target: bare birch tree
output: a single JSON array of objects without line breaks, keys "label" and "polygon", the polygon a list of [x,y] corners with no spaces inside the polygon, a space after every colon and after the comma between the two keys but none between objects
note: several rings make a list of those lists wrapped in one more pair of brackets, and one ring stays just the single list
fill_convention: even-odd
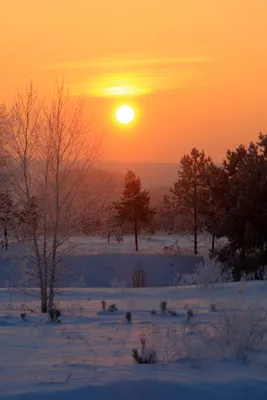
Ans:
[{"label": "bare birch tree", "polygon": [[22,208],[29,228],[27,249],[31,251],[27,271],[27,275],[32,283],[38,286],[40,290],[41,308],[42,312],[47,312],[48,306],[53,303],[58,280],[64,265],[64,258],[71,250],[70,239],[74,225],[78,220],[77,215],[71,211],[78,188],[82,185],[83,180],[97,159],[99,151],[100,141],[97,136],[93,134],[83,122],[83,98],[75,99],[65,95],[64,85],[57,85],[52,98],[47,101],[40,101],[36,88],[31,83],[26,93],[17,95],[11,109],[7,111],[1,127],[5,150],[8,155],[6,165],[9,175],[9,183],[16,199]]}]

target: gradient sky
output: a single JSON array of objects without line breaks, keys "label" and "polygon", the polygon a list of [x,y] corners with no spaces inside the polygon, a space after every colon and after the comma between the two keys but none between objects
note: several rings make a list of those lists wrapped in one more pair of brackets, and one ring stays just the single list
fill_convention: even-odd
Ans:
[{"label": "gradient sky", "polygon": [[[202,148],[217,161],[221,160],[227,148],[232,148],[242,142],[246,144],[251,140],[255,140],[259,131],[267,132],[267,0],[7,0],[0,0],[1,20],[1,53],[0,74],[1,102],[9,102],[17,88],[22,88],[32,79],[43,90],[49,90],[57,78],[64,78],[72,94],[86,93],[86,114],[92,123],[92,128],[105,135],[103,152],[107,158],[117,160],[176,162],[194,146]],[[123,128],[114,122],[113,113],[118,104],[130,103],[136,108],[137,118],[131,127]]]}]

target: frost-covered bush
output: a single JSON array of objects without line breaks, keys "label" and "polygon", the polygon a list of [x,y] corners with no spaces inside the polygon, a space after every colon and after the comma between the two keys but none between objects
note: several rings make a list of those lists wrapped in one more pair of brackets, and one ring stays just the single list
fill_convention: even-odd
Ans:
[{"label": "frost-covered bush", "polygon": [[169,362],[180,360],[197,363],[209,360],[218,360],[224,357],[228,359],[236,359],[245,362],[248,360],[256,362],[259,358],[266,357],[267,351],[267,323],[265,309],[260,307],[259,303],[250,307],[242,308],[245,304],[238,302],[232,304],[228,304],[228,308],[222,307],[217,316],[215,324],[202,323],[200,319],[202,314],[199,315],[199,320],[192,319],[189,324],[186,320],[183,326],[175,326],[173,330],[168,329],[164,346],[165,354],[165,359]]},{"label": "frost-covered bush", "polygon": [[267,329],[266,318],[261,309],[252,307],[238,312],[227,313],[223,314],[215,328],[217,347],[221,349],[224,355],[236,358],[244,362],[247,361],[250,355],[257,350],[261,349],[264,344],[267,351],[267,345],[264,341],[266,338]]},{"label": "frost-covered bush", "polygon": [[232,280],[232,273],[228,271],[225,271],[224,267],[214,259],[206,258],[204,260],[196,265],[194,273],[186,279],[189,284],[194,284],[198,287],[202,288],[206,288],[215,284],[231,282]]},{"label": "frost-covered bush", "polygon": [[175,329],[171,330],[167,330],[166,335],[166,342],[164,347],[165,353],[164,357],[168,363],[175,362],[180,359],[180,360],[197,363],[208,358],[210,358],[211,354],[210,347],[210,342],[211,338],[209,333],[206,327],[201,324],[196,324],[195,325],[193,321],[189,326],[186,322],[185,325]]}]

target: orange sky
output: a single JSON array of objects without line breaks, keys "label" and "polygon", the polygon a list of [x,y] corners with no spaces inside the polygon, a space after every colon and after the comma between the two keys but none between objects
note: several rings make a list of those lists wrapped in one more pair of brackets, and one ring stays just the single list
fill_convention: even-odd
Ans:
[{"label": "orange sky", "polygon": [[[105,134],[104,153],[107,158],[118,160],[159,161],[179,161],[180,157],[194,146],[205,149],[217,162],[224,156],[226,148],[255,139],[259,131],[267,132],[267,0],[261,0],[8,0],[0,0],[1,20],[1,53],[0,74],[1,102],[10,100],[16,88],[22,88],[32,79],[43,89],[51,88],[57,77],[64,78],[72,93],[86,93],[86,114],[92,121],[93,128]],[[114,123],[112,116],[115,106],[122,103],[131,103],[137,108],[137,119],[131,128],[125,129]],[[116,91],[132,92],[131,96],[113,96]]]}]

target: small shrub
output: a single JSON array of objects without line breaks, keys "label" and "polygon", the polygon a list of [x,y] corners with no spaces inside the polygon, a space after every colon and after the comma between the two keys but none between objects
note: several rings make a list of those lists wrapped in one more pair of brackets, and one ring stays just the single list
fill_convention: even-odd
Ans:
[{"label": "small shrub", "polygon": [[127,322],[131,323],[132,321],[132,316],[131,312],[126,312],[125,314],[125,318]]},{"label": "small shrub", "polygon": [[61,311],[53,307],[54,308],[50,308],[48,312],[49,317],[50,321],[55,322],[62,322],[59,319],[61,315]]},{"label": "small shrub", "polygon": [[193,319],[194,318],[194,314],[193,309],[188,309],[187,314],[187,321],[189,321]]},{"label": "small shrub", "polygon": [[105,312],[106,312],[106,301],[104,300],[101,301],[102,311]]},{"label": "small shrub", "polygon": [[153,349],[150,350],[143,354],[141,353],[140,355],[137,349],[133,349],[133,353],[132,356],[135,361],[139,364],[155,364],[157,361],[156,351]]},{"label": "small shrub", "polygon": [[137,348],[133,349],[133,353],[132,356],[135,361],[139,364],[155,364],[157,361],[157,355],[156,351],[153,347],[149,348],[147,348],[146,343],[146,336],[141,334],[140,339],[141,349],[140,353]]},{"label": "small shrub", "polygon": [[203,262],[198,263],[195,268],[194,273],[187,278],[187,283],[191,285],[195,285],[199,288],[206,289],[220,283],[223,285],[225,283],[230,282],[233,280],[231,272],[225,270],[222,264],[218,263],[215,259],[205,258]]},{"label": "small shrub", "polygon": [[116,304],[111,304],[108,308],[108,312],[114,312],[118,311],[118,307],[117,309]]},{"label": "small shrub", "polygon": [[167,301],[161,301],[160,304],[160,310],[161,314],[165,314],[167,309]]},{"label": "small shrub", "polygon": [[26,312],[22,312],[20,315],[21,320],[23,321],[27,320],[27,313]]},{"label": "small shrub", "polygon": [[157,313],[155,309],[153,309],[149,312],[153,315],[157,315],[155,314]]},{"label": "small shrub", "polygon": [[223,315],[216,327],[216,337],[218,345],[222,348],[224,356],[228,353],[228,356],[237,358],[239,360],[246,362],[251,354],[260,349],[264,343],[264,337],[266,337],[267,329],[266,319],[262,314],[261,309],[249,308],[240,312],[235,312]]},{"label": "small shrub", "polygon": [[217,312],[217,307],[215,303],[211,303],[213,304],[210,304],[209,308],[210,312]]},{"label": "small shrub", "polygon": [[145,287],[147,286],[146,275],[146,274],[143,268],[138,264],[134,270],[133,269],[132,278],[132,284],[133,288],[138,288]]}]

